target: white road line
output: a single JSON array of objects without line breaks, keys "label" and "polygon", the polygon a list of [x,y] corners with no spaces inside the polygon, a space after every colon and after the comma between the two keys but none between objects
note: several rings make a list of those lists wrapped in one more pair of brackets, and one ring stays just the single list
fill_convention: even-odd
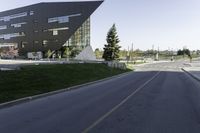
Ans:
[{"label": "white road line", "polygon": [[154,79],[159,75],[161,71],[160,71],[156,73],[152,78],[147,81],[142,85],[139,87],[132,93],[128,96],[122,101],[117,105],[114,107],[108,112],[101,117],[91,125],[82,132],[82,133],[86,133],[88,132],[101,122],[115,111],[120,107],[126,102],[139,91],[143,88]]}]

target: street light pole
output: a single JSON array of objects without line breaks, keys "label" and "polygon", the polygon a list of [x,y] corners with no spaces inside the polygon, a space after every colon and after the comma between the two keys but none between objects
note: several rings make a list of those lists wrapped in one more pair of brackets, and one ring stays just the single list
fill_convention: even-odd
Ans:
[{"label": "street light pole", "polygon": [[131,62],[133,62],[133,44],[132,42],[131,51]]}]

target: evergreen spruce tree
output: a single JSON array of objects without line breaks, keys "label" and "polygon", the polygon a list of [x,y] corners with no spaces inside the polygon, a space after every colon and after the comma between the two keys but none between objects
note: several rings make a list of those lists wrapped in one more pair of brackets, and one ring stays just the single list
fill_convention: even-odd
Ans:
[{"label": "evergreen spruce tree", "polygon": [[113,25],[110,29],[107,34],[107,40],[106,38],[107,43],[108,44],[104,45],[104,49],[103,58],[107,61],[111,61],[119,59],[119,55],[120,49],[121,48],[118,44],[120,41],[118,37],[116,27],[114,23]]}]

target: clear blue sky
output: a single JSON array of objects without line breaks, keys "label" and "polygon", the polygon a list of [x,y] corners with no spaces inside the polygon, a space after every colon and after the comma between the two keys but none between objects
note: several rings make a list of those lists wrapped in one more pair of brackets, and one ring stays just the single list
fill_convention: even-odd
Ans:
[{"label": "clear blue sky", "polygon": [[[147,49],[151,49],[153,44],[156,49],[159,45],[160,49],[177,49],[182,48],[185,46],[190,49],[200,49],[200,0],[105,0],[103,4],[96,11],[92,16],[91,19],[92,28],[91,41],[93,48],[103,48],[103,46],[106,42],[105,40],[108,29],[115,23],[117,27],[119,37],[121,41],[120,44],[122,47],[122,49],[127,48],[133,43],[134,47],[145,50]],[[6,10],[31,4],[41,2],[61,1],[59,0],[6,0],[1,2],[0,7],[0,11]]]}]

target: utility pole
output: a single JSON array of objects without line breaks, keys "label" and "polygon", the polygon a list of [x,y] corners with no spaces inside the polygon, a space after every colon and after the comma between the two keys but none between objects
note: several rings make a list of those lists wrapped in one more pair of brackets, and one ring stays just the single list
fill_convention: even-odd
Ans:
[{"label": "utility pole", "polygon": [[129,47],[128,45],[127,58],[126,56],[127,60],[127,65],[130,58]]},{"label": "utility pole", "polygon": [[173,47],[171,50],[171,61],[175,60],[174,59],[173,52]]},{"label": "utility pole", "polygon": [[158,62],[159,58],[159,45],[158,48],[156,56],[156,59]]},{"label": "utility pole", "polygon": [[153,43],[152,48],[153,60],[155,60],[154,49],[154,45]]},{"label": "utility pole", "polygon": [[131,63],[133,60],[133,44],[132,42],[131,53]]}]

